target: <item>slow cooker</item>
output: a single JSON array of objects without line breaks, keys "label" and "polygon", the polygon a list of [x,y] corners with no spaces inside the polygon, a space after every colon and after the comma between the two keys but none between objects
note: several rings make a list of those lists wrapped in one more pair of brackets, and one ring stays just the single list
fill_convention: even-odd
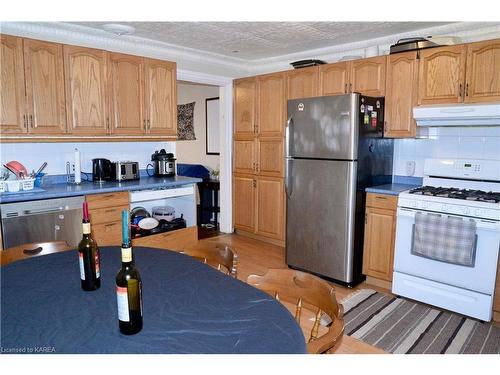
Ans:
[{"label": "slow cooker", "polygon": [[167,153],[164,148],[159,151],[156,151],[151,157],[152,165],[154,169],[154,175],[159,177],[174,176],[175,174],[175,159],[173,153]]}]

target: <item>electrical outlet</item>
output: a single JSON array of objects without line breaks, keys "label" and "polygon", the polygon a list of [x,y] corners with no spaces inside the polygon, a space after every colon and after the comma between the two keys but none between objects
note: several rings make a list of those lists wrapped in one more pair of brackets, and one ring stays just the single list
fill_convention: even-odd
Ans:
[{"label": "electrical outlet", "polygon": [[413,176],[415,172],[415,163],[416,165],[415,161],[406,161],[406,175],[409,176]]}]

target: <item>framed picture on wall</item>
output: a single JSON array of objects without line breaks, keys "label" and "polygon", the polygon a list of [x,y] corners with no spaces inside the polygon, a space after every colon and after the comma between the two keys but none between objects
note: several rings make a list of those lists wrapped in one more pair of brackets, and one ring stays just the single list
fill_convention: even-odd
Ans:
[{"label": "framed picture on wall", "polygon": [[208,98],[205,100],[206,118],[206,155],[220,155],[220,144],[219,140],[220,136],[219,104],[219,97],[212,98]]}]

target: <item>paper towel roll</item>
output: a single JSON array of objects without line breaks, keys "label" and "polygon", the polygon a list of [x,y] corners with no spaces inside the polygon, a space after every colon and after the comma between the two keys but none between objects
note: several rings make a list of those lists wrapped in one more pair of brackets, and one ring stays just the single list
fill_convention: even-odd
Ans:
[{"label": "paper towel roll", "polygon": [[75,182],[76,184],[80,184],[81,182],[81,161],[80,154],[79,150],[75,148],[75,159],[74,166],[75,178]]}]

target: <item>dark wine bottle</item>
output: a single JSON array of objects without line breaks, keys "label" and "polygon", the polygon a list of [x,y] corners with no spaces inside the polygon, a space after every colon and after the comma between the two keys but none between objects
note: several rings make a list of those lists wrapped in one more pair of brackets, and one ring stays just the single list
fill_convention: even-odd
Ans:
[{"label": "dark wine bottle", "polygon": [[116,277],[116,287],[118,311],[119,327],[121,333],[127,335],[137,334],[141,330],[143,325],[142,302],[142,282],[139,272],[135,266],[133,259],[129,227],[130,223],[128,210],[122,211],[122,246],[121,250],[122,262],[121,268]]},{"label": "dark wine bottle", "polygon": [[101,283],[100,274],[100,256],[98,247],[91,235],[91,230],[87,202],[83,202],[83,237],[78,246],[79,264],[80,268],[81,286],[84,291],[92,291],[98,289]]}]

